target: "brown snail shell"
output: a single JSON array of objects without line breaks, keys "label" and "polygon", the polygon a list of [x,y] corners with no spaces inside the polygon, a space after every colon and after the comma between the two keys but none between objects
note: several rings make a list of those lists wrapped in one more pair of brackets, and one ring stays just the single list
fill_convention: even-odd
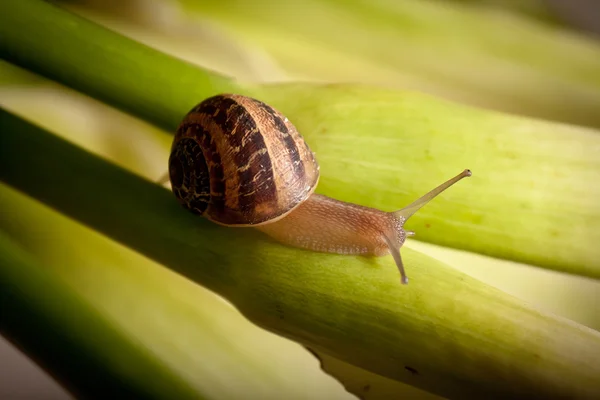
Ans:
[{"label": "brown snail shell", "polygon": [[292,123],[277,110],[258,100],[236,94],[224,94],[208,98],[192,109],[185,117],[176,131],[169,160],[169,174],[173,191],[182,205],[191,211],[222,225],[259,225],[284,217],[313,193],[319,180],[319,166],[312,152]]}]

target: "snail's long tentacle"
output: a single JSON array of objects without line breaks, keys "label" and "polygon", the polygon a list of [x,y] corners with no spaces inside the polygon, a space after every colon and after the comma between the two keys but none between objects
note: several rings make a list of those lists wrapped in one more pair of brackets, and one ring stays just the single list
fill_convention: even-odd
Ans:
[{"label": "snail's long tentacle", "polygon": [[471,176],[471,170],[465,169],[464,171],[440,185],[426,194],[409,205],[393,213],[399,217],[403,217],[405,221],[410,218],[413,214],[430,201],[448,188],[463,178]]}]

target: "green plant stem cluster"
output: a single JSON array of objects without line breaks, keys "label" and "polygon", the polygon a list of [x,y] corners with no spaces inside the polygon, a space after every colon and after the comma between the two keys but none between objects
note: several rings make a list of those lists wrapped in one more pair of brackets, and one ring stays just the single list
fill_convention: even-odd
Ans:
[{"label": "green plant stem cluster", "polygon": [[[279,245],[253,230],[230,230],[196,217],[179,207],[167,190],[81,149],[3,109],[0,113],[0,180],[7,192],[15,189],[148,258],[231,301],[252,322],[319,352],[373,373],[447,397],[593,398],[600,396],[600,333],[577,324],[533,309],[521,301],[408,247],[401,250],[411,278],[410,286],[401,286],[391,257],[371,258],[312,253]],[[388,210],[398,209],[465,167],[474,170],[474,178],[453,188],[412,218],[409,226],[425,241],[595,278],[600,278],[600,209],[596,200],[600,194],[600,136],[596,130],[513,116],[462,106],[415,93],[377,89],[357,85],[277,84],[273,85],[245,84],[170,57],[40,0],[0,2],[0,53],[4,60],[56,81],[170,131],[196,102],[215,93],[233,91],[257,97],[279,108],[297,126],[319,158],[322,174],[318,192],[340,199]],[[56,371],[64,380],[77,380],[87,372],[106,376],[111,390],[160,397],[169,392],[213,398],[221,396],[194,385],[194,377],[184,376],[172,365],[165,368],[166,355],[136,351],[135,333],[120,331],[124,310],[112,309],[99,316],[89,311],[103,306],[105,299],[70,291],[5,233],[1,237],[0,271],[3,295],[21,287],[16,296],[4,296],[6,306],[15,310],[1,330],[49,365],[56,354],[34,346],[26,316],[31,315],[37,324],[65,331],[41,339],[49,350],[69,346],[90,350],[90,340],[61,316],[66,309],[58,303],[77,303],[67,313],[78,321],[87,321],[131,359],[92,358],[77,375],[74,370]],[[77,389],[87,396],[91,390],[84,379]],[[146,388],[145,377],[163,374]],[[59,301],[45,304],[54,294]],[[22,26],[31,27],[25,36]]]}]

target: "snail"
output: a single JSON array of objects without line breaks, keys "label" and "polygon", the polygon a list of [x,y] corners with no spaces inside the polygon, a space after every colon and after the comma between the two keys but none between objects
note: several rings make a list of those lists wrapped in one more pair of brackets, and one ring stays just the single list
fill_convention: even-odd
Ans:
[{"label": "snail", "polygon": [[472,174],[468,168],[399,211],[389,212],[337,200],[315,192],[319,179],[319,165],[314,155],[294,125],[278,111],[261,101],[245,96],[233,94],[221,94],[206,99],[188,112],[176,131],[170,153],[166,180],[170,180],[172,190],[180,204],[193,213],[203,216],[217,224],[232,227],[254,227],[281,243],[313,251],[352,255],[383,256],[391,253],[400,273],[402,283],[407,285],[408,281],[399,250],[408,236],[413,236],[415,232],[403,230],[404,223],[419,209],[456,182]]}]

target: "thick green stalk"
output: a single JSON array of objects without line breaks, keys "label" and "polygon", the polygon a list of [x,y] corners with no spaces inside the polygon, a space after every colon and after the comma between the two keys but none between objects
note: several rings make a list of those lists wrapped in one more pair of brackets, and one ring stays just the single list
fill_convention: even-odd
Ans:
[{"label": "thick green stalk", "polygon": [[[277,245],[254,230],[225,228],[196,217],[179,206],[168,191],[89,154],[3,111],[0,115],[0,180],[38,199],[228,298],[255,323],[330,355],[368,370],[445,396],[470,397],[552,398],[562,396],[591,397],[600,395],[600,333],[571,322],[537,312],[511,297],[415,251],[404,250],[404,259],[411,272],[411,285],[401,285],[391,257],[371,258],[319,254]],[[406,367],[420,372],[414,376]]]},{"label": "thick green stalk", "polygon": [[321,168],[321,179],[317,191],[336,198],[391,211],[402,207],[462,169],[471,168],[474,176],[451,189],[421,210],[407,223],[420,240],[600,279],[600,247],[595,245],[600,238],[600,133],[593,130],[488,112],[437,100],[416,93],[396,92],[353,86],[332,86],[319,90],[301,85],[287,85],[284,91],[273,87],[255,91],[260,97],[278,105],[293,121],[317,155]]},{"label": "thick green stalk", "polygon": [[[0,216],[0,237],[5,233],[15,243],[14,252],[4,246],[0,254],[0,277],[1,315],[0,332],[19,343],[22,349],[75,393],[77,398],[111,398],[202,399],[220,400],[239,399],[281,400],[282,396],[291,400],[347,400],[351,398],[336,381],[321,371],[316,360],[299,345],[258,328],[222,299],[168,269],[84,226],[0,182],[0,209],[11,211]],[[15,251],[31,261],[24,265],[13,258]]]},{"label": "thick green stalk", "polygon": [[44,1],[33,0],[13,1],[0,1],[0,56],[14,63],[75,88],[89,95],[169,129],[175,127],[181,118],[199,99],[207,97],[215,92],[233,90],[237,87],[231,80],[212,72],[201,69],[136,42],[126,40],[120,35],[103,28]]},{"label": "thick green stalk", "polygon": [[188,9],[210,20],[217,21],[241,41],[262,47],[292,75],[331,82],[358,82],[421,91],[473,105],[556,121],[600,127],[600,114],[596,111],[600,106],[600,47],[593,40],[508,13],[494,12],[488,8],[445,1],[417,0],[396,1],[392,0],[259,0],[251,2],[236,0],[211,1],[179,0],[188,4]]},{"label": "thick green stalk", "polygon": [[132,346],[110,322],[56,275],[39,263],[0,229],[0,295],[2,299],[0,310],[0,333],[31,356],[74,395],[83,398],[112,398],[116,396],[145,399],[174,397],[184,399],[201,398],[179,377],[157,363],[155,358],[142,347]]}]

